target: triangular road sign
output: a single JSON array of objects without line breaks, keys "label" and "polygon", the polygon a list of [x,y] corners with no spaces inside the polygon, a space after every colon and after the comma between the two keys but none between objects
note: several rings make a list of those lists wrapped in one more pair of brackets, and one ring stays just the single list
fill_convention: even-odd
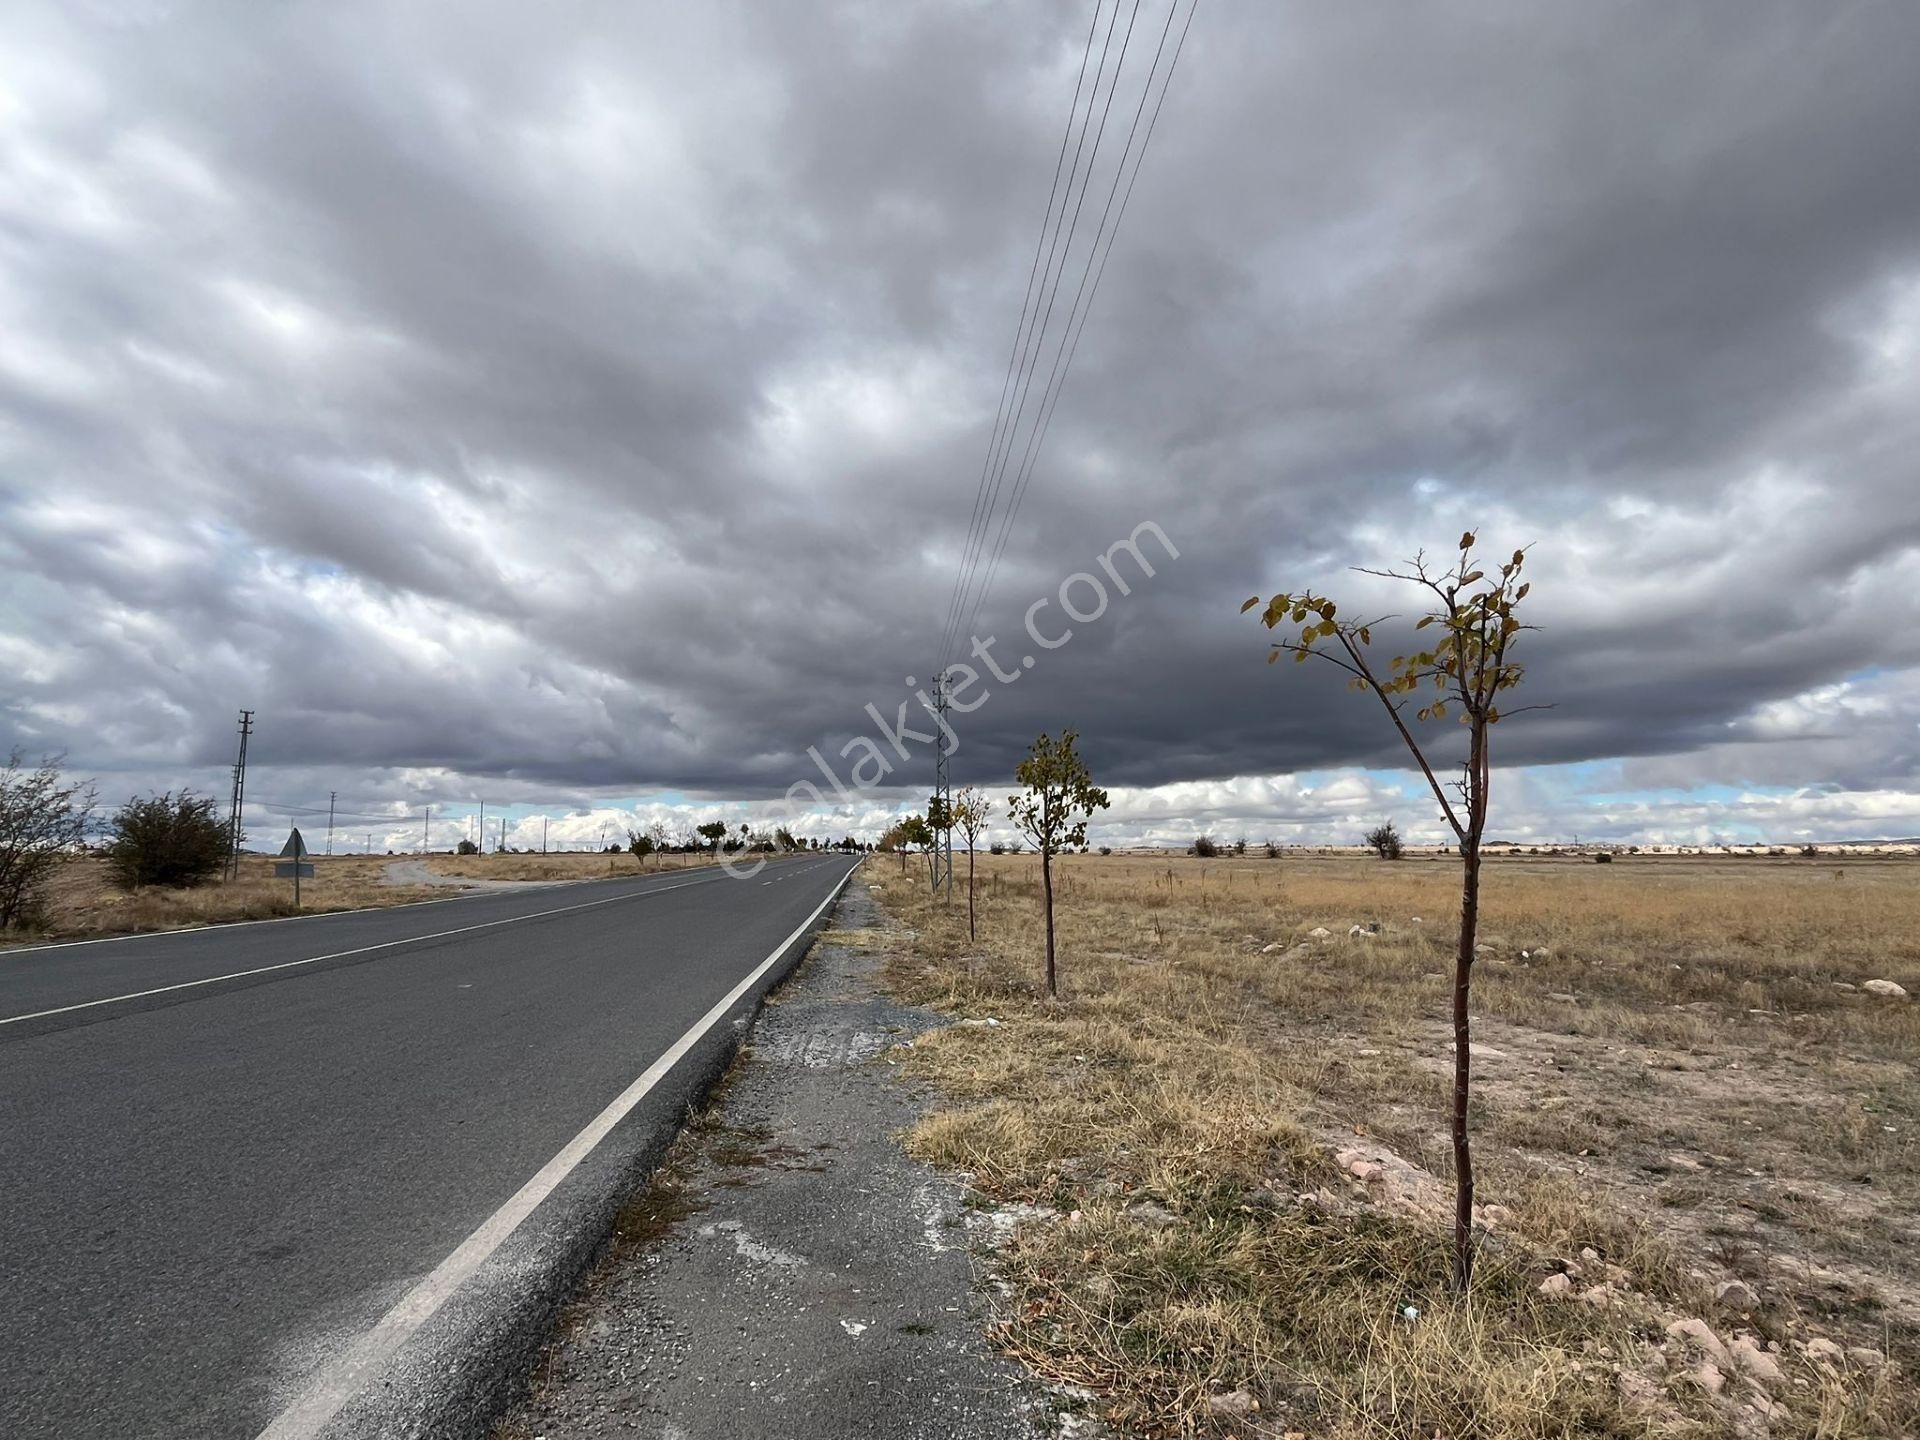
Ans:
[{"label": "triangular road sign", "polygon": [[306,856],[308,852],[297,826],[292,831],[280,854],[283,857],[291,857],[296,859]]}]

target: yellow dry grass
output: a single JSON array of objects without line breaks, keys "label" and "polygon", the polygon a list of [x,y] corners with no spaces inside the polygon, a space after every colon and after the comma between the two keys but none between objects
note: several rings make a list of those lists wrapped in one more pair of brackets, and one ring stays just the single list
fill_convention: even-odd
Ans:
[{"label": "yellow dry grass", "polygon": [[45,922],[33,930],[0,934],[0,947],[166,930],[211,924],[397,905],[451,897],[462,892],[455,886],[386,883],[386,870],[397,863],[418,863],[437,876],[476,882],[567,882],[636,876],[709,866],[715,862],[702,855],[654,855],[643,862],[629,853],[584,853],[399,856],[367,855],[308,856],[316,874],[302,881],[298,912],[294,907],[292,881],[274,877],[274,857],[243,855],[237,878],[186,888],[155,886],[125,892],[114,883],[101,857],[78,856],[61,867],[48,889]]},{"label": "yellow dry grass", "polygon": [[[1382,1143],[1445,1179],[1446,997],[1458,871],[1440,857],[1398,863],[1292,854],[1280,860],[1073,856],[1057,877],[1063,1001],[1039,999],[1041,925],[1034,857],[981,858],[981,936],[968,942],[964,903],[935,903],[918,874],[879,858],[866,871],[880,901],[913,933],[888,970],[901,993],[969,1020],[916,1043],[910,1066],[948,1098],[911,1137],[920,1155],[970,1176],[984,1203],[1029,1202],[1068,1218],[1024,1227],[1003,1260],[1013,1287],[1001,1338],[1044,1374],[1091,1387],[1111,1420],[1136,1433],[1531,1436],[1724,1434],[1729,1414],[1678,1376],[1659,1377],[1652,1410],[1629,1404],[1618,1373],[1653,1366],[1658,1314],[1704,1315],[1724,1333],[1740,1325],[1783,1346],[1778,1436],[1901,1435],[1920,1425],[1920,1401],[1899,1363],[1920,1335],[1920,1257],[1915,1254],[1920,1007],[1834,987],[1887,977],[1920,994],[1920,864],[1890,860],[1503,859],[1489,866],[1475,1009],[1484,1044],[1475,1117],[1482,1203],[1504,1206],[1468,1298],[1445,1294],[1445,1231],[1437,1213],[1367,1203],[1328,1157],[1342,1140]],[[1549,1269],[1589,1249],[1627,1275],[1634,1303],[1608,1309],[1543,1301],[1534,1288]],[[1815,1334],[1892,1352],[1896,1364],[1876,1371],[1811,1364],[1793,1347]],[[1713,1285],[1739,1272],[1762,1292],[1759,1311],[1736,1315],[1714,1301]]]},{"label": "yellow dry grass", "polygon": [[435,855],[425,860],[433,873],[460,878],[493,881],[568,881],[639,875],[713,865],[711,858],[696,854],[656,854],[643,861],[626,851],[611,853],[496,853],[468,856]]},{"label": "yellow dry grass", "polygon": [[[209,924],[294,915],[292,881],[274,878],[271,857],[243,856],[237,879],[188,888],[148,887],[126,892],[113,883],[103,859],[78,856],[58,870],[48,890],[46,923],[31,933],[7,933],[0,946],[184,928]],[[315,876],[302,881],[300,914],[404,904],[458,893],[430,887],[395,887],[382,883],[385,856],[314,857]]]}]

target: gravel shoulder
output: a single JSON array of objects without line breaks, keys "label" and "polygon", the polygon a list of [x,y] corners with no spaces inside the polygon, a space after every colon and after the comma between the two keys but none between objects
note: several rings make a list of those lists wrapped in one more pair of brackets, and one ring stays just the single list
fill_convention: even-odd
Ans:
[{"label": "gravel shoulder", "polygon": [[499,1423],[497,1440],[576,1440],[640,1434],[683,1440],[877,1436],[1011,1440],[1059,1430],[1062,1402],[987,1344],[984,1294],[976,1282],[974,1242],[991,1238],[993,1219],[965,1209],[958,1184],[907,1158],[895,1137],[922,1113],[922,1097],[891,1073],[889,1048],[942,1023],[933,1013],[903,1007],[878,992],[882,917],[856,876],[808,960],[768,1002],[746,1048],[708,1109],[690,1124],[647,1192],[623,1215],[615,1242],[560,1321],[536,1371],[530,1399]]}]

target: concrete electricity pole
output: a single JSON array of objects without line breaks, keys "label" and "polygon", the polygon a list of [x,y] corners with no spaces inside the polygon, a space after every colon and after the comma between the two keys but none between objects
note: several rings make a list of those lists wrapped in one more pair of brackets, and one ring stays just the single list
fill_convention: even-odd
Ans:
[{"label": "concrete electricity pole", "polygon": [[325,854],[330,856],[332,852],[332,841],[335,819],[335,807],[338,793],[330,790],[329,797],[329,816],[325,848]]},{"label": "concrete electricity pole", "polygon": [[239,740],[237,757],[233,770],[229,825],[229,851],[225,877],[230,880],[237,876],[239,853],[241,843],[248,742],[253,726],[253,711],[244,709],[239,712]]},{"label": "concrete electricity pole", "polygon": [[937,722],[934,750],[935,769],[934,796],[940,811],[949,821],[948,825],[937,832],[932,885],[936,891],[944,884],[950,897],[952,893],[953,879],[950,782],[947,751],[942,741],[947,728],[948,695],[945,672],[937,670],[932,679],[933,709]]}]

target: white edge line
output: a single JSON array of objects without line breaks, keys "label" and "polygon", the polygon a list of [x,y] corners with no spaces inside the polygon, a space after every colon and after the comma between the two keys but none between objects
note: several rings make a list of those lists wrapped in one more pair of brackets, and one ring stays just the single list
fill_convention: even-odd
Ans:
[{"label": "white edge line", "polygon": [[766,973],[837,899],[859,867],[857,861],[810,914],[768,955],[400,1301],[309,1384],[305,1392],[263,1430],[257,1440],[313,1440],[395,1354],[487,1260],[512,1233]]},{"label": "white edge line", "polygon": [[244,978],[277,972],[402,946],[459,935],[593,907],[665,893],[712,881],[708,878],[641,890],[572,905],[503,918],[428,934],[400,938],[361,947],[196,979],[124,994],[0,1018],[0,1027]]}]

